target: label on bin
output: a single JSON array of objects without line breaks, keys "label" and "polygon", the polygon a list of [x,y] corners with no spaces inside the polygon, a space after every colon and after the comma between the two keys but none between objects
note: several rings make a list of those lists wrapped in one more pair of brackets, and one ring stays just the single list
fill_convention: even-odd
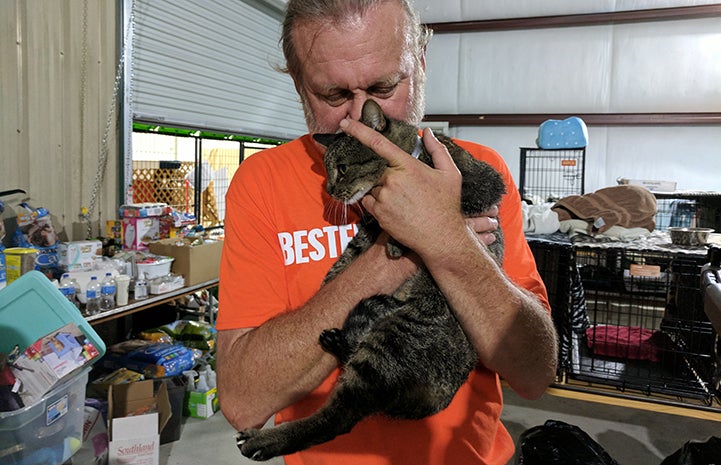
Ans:
[{"label": "label on bin", "polygon": [[66,395],[51,404],[47,407],[46,416],[46,426],[48,426],[64,416],[68,411],[68,395]]}]

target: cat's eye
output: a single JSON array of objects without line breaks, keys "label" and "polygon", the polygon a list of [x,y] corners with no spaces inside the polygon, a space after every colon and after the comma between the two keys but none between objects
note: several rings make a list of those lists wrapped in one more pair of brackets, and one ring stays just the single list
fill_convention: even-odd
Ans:
[{"label": "cat's eye", "polygon": [[336,168],[338,172],[341,176],[345,175],[347,170],[347,165],[343,164],[338,164],[336,167]]}]

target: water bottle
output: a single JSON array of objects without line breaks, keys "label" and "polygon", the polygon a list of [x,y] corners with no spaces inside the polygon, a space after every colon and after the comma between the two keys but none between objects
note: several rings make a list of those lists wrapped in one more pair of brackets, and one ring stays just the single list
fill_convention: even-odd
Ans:
[{"label": "water bottle", "polygon": [[116,284],[115,280],[110,272],[107,272],[101,284],[100,301],[100,311],[106,311],[115,308],[115,304]]},{"label": "water bottle", "polygon": [[59,289],[64,296],[75,306],[79,309],[79,302],[77,298],[77,293],[79,289],[76,279],[70,277],[69,273],[64,273],[60,280],[60,285]]},{"label": "water bottle", "polygon": [[146,299],[148,296],[147,281],[145,275],[145,273],[141,273],[135,282],[134,291],[134,299],[139,300]]},{"label": "water bottle", "polygon": [[86,291],[86,316],[94,315],[100,312],[100,302],[101,286],[96,276],[92,276],[90,281],[87,286]]}]

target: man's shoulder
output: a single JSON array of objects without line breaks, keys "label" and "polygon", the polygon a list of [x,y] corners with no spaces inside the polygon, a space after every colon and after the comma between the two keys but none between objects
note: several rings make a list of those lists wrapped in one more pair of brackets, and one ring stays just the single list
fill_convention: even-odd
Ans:
[{"label": "man's shoulder", "polygon": [[476,159],[486,162],[500,172],[507,172],[508,168],[506,163],[502,156],[498,152],[492,148],[478,143],[460,139],[453,138],[452,141],[470,153]]},{"label": "man's shoulder", "polygon": [[296,156],[303,153],[307,153],[310,151],[308,143],[310,138],[310,135],[304,135],[298,138],[267,149],[262,150],[243,160],[243,163],[250,163],[252,159],[254,164],[263,162],[267,163],[273,160],[278,160],[285,157]]}]

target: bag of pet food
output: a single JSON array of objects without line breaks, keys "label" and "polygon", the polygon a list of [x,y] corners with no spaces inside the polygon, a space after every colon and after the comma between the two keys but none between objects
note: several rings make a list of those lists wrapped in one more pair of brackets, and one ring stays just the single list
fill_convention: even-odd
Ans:
[{"label": "bag of pet food", "polygon": [[14,239],[15,245],[19,247],[36,249],[38,253],[35,263],[35,269],[50,275],[55,274],[58,268],[58,257],[57,250],[59,242],[58,235],[52,222],[50,214],[46,208],[34,208],[26,202],[22,202],[17,210],[17,226]]}]

